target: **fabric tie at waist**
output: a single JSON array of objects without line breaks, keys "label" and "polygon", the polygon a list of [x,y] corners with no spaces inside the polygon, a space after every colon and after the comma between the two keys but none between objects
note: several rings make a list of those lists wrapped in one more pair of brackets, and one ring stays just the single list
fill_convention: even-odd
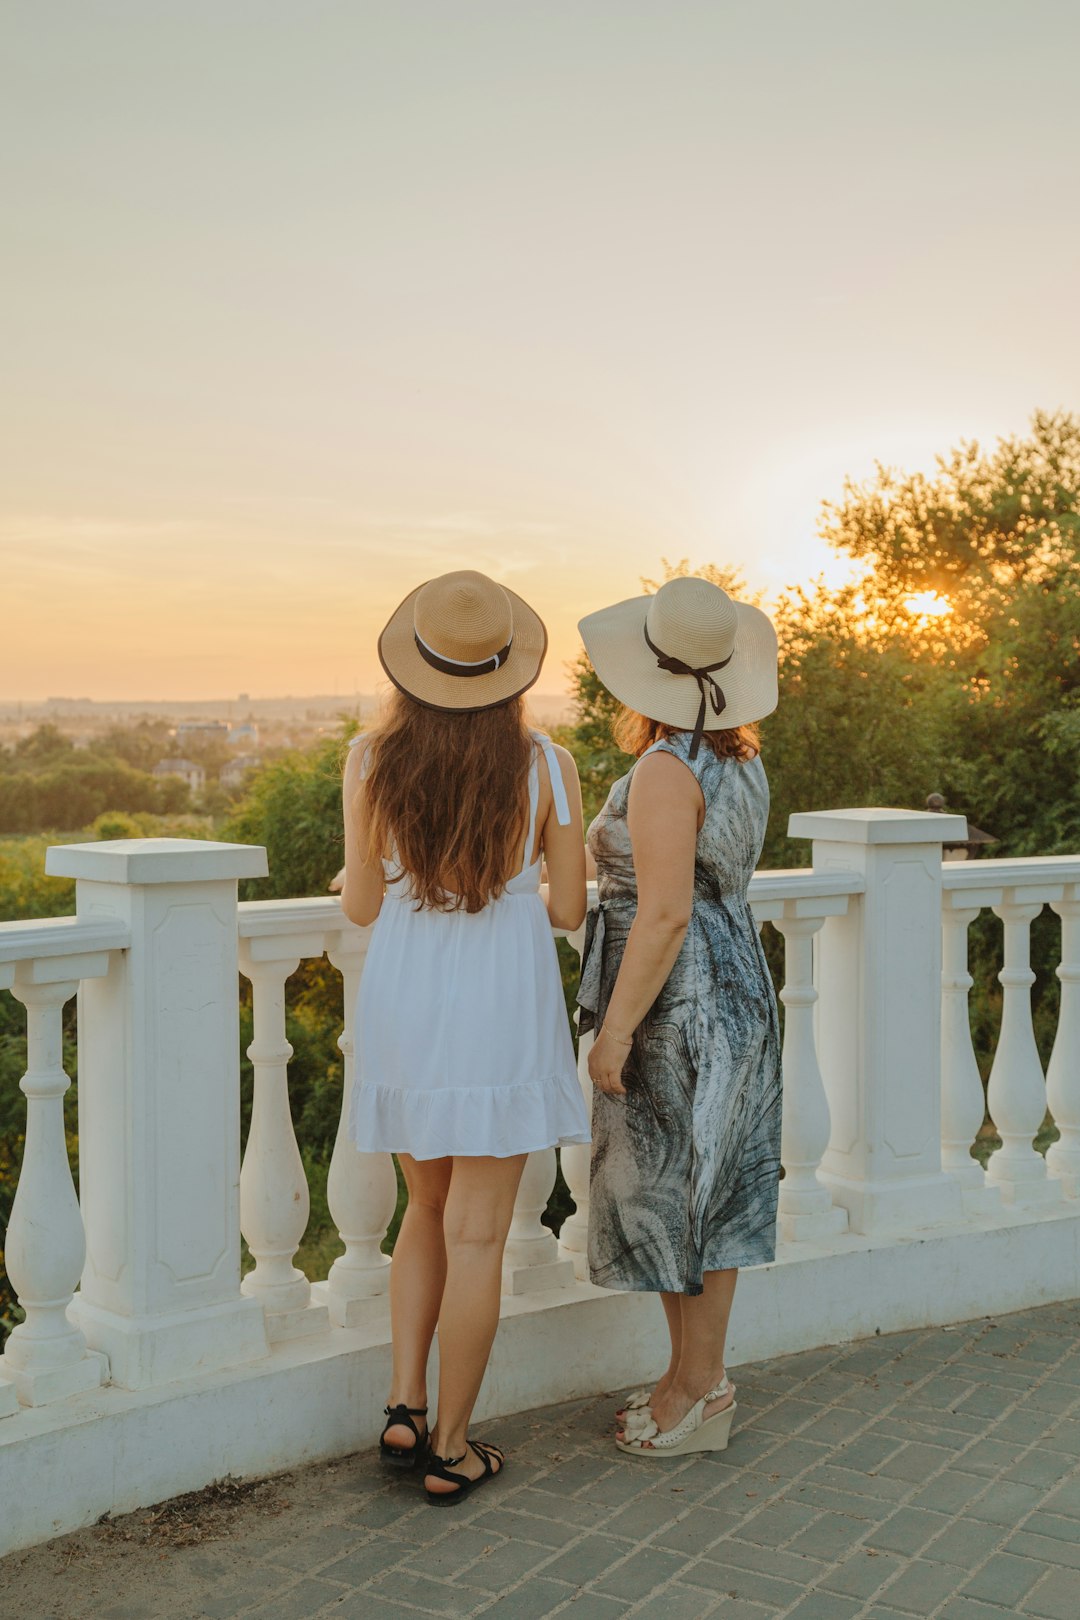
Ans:
[{"label": "fabric tie at waist", "polygon": [[[601,986],[605,930],[605,911],[612,908],[636,910],[636,901],[631,899],[601,902],[587,913],[581,963],[580,981],[576,999],[579,1006],[594,1018],[597,1013]],[[592,1027],[589,1019],[584,1027]]]}]

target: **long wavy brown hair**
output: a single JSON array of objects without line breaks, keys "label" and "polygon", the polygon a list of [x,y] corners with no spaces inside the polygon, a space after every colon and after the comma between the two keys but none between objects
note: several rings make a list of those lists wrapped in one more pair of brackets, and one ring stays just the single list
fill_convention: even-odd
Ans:
[{"label": "long wavy brown hair", "polygon": [[[670,739],[680,729],[652,719],[622,704],[613,727],[613,734],[618,747],[626,753],[639,757],[657,741]],[[743,764],[760,753],[760,738],[757,724],[746,724],[738,727],[703,733],[703,745],[707,745],[717,758],[733,758]]]},{"label": "long wavy brown hair", "polygon": [[477,913],[500,894],[517,870],[528,821],[528,773],[534,745],[526,721],[522,697],[482,711],[465,713],[430,708],[395,690],[384,720],[366,739],[366,774],[362,788],[369,824],[367,860],[374,864],[392,855],[403,871],[390,881],[406,881],[419,908]]}]

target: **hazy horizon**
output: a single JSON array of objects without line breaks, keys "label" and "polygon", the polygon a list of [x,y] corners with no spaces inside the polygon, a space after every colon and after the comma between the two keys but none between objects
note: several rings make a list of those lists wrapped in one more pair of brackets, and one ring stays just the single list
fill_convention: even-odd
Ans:
[{"label": "hazy horizon", "polygon": [[559,689],[582,613],[637,592],[665,558],[736,565],[765,596],[838,565],[815,534],[819,503],[881,462],[924,469],[959,440],[1022,433],[1033,409],[1080,408],[1079,224],[1080,102],[1073,85],[1080,12],[1069,0],[916,0],[741,3],[451,0],[146,3],[92,0],[63,12],[16,0],[5,11],[3,350],[8,387],[0,404],[0,690],[16,703],[59,693],[192,702],[230,692],[377,690],[377,631],[412,586],[452,567],[479,567],[526,596],[550,627],[544,689]]}]

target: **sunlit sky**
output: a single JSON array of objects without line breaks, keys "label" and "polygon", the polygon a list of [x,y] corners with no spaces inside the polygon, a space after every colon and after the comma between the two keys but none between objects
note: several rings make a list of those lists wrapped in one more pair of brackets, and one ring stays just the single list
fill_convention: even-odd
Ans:
[{"label": "sunlit sky", "polygon": [[410,586],[453,567],[480,567],[528,597],[548,622],[552,647],[539,690],[558,691],[581,614],[638,590],[664,557],[739,564],[750,584],[771,593],[835,564],[816,535],[819,502],[874,465],[926,466],[955,440],[1021,431],[1033,408],[1080,407],[1080,9],[1070,0],[330,0],[7,0],[2,13],[0,336],[0,697],[194,698],[375,689],[377,630]]}]

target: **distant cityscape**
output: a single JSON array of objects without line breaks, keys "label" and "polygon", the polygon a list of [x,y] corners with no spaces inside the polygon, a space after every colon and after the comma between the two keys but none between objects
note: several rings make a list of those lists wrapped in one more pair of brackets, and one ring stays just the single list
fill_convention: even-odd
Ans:
[{"label": "distant cityscape", "polygon": [[[346,718],[369,724],[378,711],[378,700],[373,694],[296,695],[256,698],[242,692],[233,698],[197,701],[99,700],[57,695],[35,703],[0,700],[0,747],[10,747],[43,725],[53,724],[79,747],[86,748],[111,728],[151,721],[167,725],[174,744],[169,757],[158,762],[155,773],[182,775],[196,794],[204,784],[203,766],[190,759],[185,751],[194,742],[201,754],[210,743],[233,755],[220,773],[223,786],[238,785],[246,771],[258,766],[264,755],[311,746],[324,736],[337,734]],[[535,724],[549,730],[572,719],[571,699],[565,694],[529,694],[529,710]]]}]

